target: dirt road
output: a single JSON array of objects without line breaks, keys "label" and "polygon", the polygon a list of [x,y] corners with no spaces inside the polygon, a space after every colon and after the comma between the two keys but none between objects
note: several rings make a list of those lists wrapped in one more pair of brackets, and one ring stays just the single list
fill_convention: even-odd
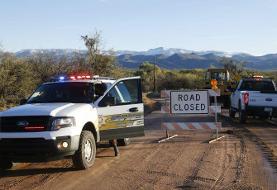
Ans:
[{"label": "dirt road", "polygon": [[[210,144],[206,143],[212,136],[212,132],[196,131],[186,131],[176,132],[179,136],[163,143],[157,143],[158,140],[165,136],[165,132],[160,130],[160,122],[167,120],[185,120],[184,118],[178,117],[169,119],[166,115],[157,114],[150,114],[146,119],[146,136],[141,138],[135,138],[130,146],[120,148],[121,153],[120,157],[113,157],[113,153],[112,148],[99,148],[95,164],[91,169],[84,171],[75,171],[71,166],[71,160],[65,160],[53,162],[34,164],[18,164],[11,170],[1,174],[0,185],[0,189],[72,189],[270,189],[274,190],[277,189],[276,160],[274,153],[267,153],[272,149],[266,147],[276,147],[277,131],[275,126],[261,122],[248,124],[246,128],[234,122],[224,122],[224,131],[229,130],[229,133],[224,133],[225,137],[217,142]],[[188,118],[194,120],[202,120],[205,118]]]}]

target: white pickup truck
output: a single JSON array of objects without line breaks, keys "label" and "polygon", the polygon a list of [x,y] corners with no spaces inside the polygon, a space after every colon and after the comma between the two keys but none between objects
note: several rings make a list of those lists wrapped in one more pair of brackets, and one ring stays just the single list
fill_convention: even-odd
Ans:
[{"label": "white pickup truck", "polygon": [[267,79],[260,76],[255,77],[242,79],[235,90],[231,95],[230,117],[235,117],[236,112],[240,113],[239,114],[239,120],[241,123],[245,123],[249,115],[254,116],[258,116],[263,119],[265,119],[269,117],[273,117],[277,115],[277,90],[276,85],[272,79]]},{"label": "white pickup truck", "polygon": [[76,168],[83,169],[91,167],[94,163],[96,152],[96,143],[102,140],[107,140],[118,139],[118,145],[124,145],[128,144],[128,137],[144,136],[144,110],[142,101],[141,82],[139,77],[124,78],[117,80],[102,77],[93,77],[86,75],[79,76],[62,76],[54,81],[42,84],[35,91],[28,99],[21,102],[22,105],[0,112],[0,169],[9,169],[13,166],[13,162],[38,162],[64,158],[68,156],[72,157],[73,163]]}]

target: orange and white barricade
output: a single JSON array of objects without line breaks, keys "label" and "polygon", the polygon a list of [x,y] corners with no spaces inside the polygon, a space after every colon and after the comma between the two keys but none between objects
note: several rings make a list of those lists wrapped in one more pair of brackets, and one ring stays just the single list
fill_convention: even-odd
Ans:
[{"label": "orange and white barricade", "polygon": [[215,130],[221,128],[221,122],[216,123],[214,122],[164,122],[166,123],[162,123],[162,129],[169,130]]}]

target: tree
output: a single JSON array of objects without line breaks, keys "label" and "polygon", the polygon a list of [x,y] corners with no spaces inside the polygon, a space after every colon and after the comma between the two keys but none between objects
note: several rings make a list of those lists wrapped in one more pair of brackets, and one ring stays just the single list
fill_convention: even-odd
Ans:
[{"label": "tree", "polygon": [[102,75],[111,76],[112,74],[113,68],[114,70],[116,66],[114,57],[110,55],[107,55],[101,54],[100,48],[101,38],[100,32],[96,31],[92,36],[85,35],[81,37],[88,51],[87,56],[87,63],[84,68],[81,68],[85,71],[89,71],[91,73],[98,75]]},{"label": "tree", "polygon": [[237,61],[230,58],[223,57],[223,58],[219,61],[223,64],[224,68],[228,70],[231,76],[231,79],[238,80],[239,80],[242,75],[242,74],[244,70],[244,68],[246,64],[245,62]]},{"label": "tree", "polygon": [[35,85],[32,71],[30,65],[19,59],[10,54],[5,54],[2,58],[0,66],[0,98],[2,103],[7,104],[11,104],[18,103],[19,99],[27,97],[35,87]]},{"label": "tree", "polygon": [[134,74],[137,75],[141,76],[143,84],[143,90],[149,92],[147,91],[152,91],[154,88],[154,67],[155,67],[156,77],[156,84],[159,89],[159,82],[160,78],[159,76],[161,72],[161,70],[158,66],[153,66],[155,65],[151,63],[146,61],[141,64],[138,71]]}]

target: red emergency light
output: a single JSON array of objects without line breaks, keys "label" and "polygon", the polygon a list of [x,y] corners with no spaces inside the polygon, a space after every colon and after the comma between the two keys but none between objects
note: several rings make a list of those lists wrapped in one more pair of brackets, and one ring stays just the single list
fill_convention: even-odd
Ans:
[{"label": "red emergency light", "polygon": [[24,128],[26,131],[33,132],[45,131],[46,127],[45,129],[45,126],[35,125],[33,126],[25,126]]},{"label": "red emergency light", "polygon": [[245,105],[246,103],[246,106],[249,102],[249,93],[247,92],[245,92],[241,95],[243,95],[243,101]]},{"label": "red emergency light", "polygon": [[80,80],[87,79],[91,79],[91,76],[89,75],[77,75],[75,76],[70,76],[69,78],[72,80]]}]

